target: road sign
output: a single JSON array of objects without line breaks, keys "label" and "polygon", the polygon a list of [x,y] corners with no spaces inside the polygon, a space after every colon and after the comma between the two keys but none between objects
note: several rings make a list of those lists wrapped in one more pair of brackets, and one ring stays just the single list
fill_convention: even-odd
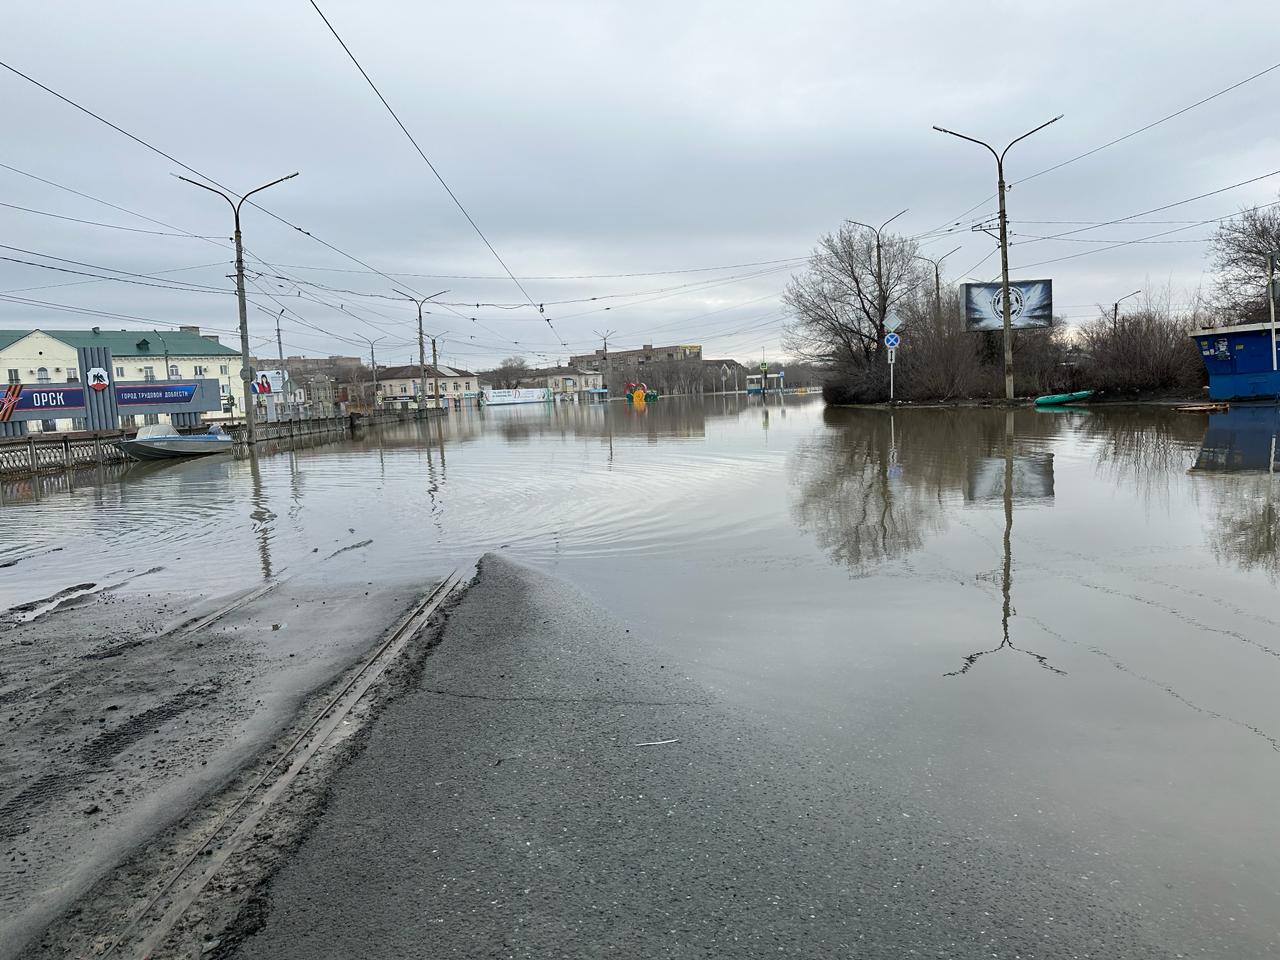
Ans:
[{"label": "road sign", "polygon": [[768,365],[766,361],[762,361],[759,365],[759,369],[763,372],[767,372]]},{"label": "road sign", "polygon": [[890,346],[887,351],[887,361],[889,365],[893,365],[895,363],[895,359],[896,349]]},{"label": "road sign", "polygon": [[885,337],[884,343],[889,349],[897,348],[901,342],[901,338],[899,334],[890,331]]},{"label": "road sign", "polygon": [[903,321],[894,315],[885,319],[884,324],[885,329],[890,332],[894,332],[901,327]]}]

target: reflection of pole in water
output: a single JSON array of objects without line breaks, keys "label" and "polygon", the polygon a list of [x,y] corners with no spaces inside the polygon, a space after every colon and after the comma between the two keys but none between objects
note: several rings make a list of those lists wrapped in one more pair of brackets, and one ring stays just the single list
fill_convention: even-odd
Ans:
[{"label": "reflection of pole in water", "polygon": [[1011,536],[1013,520],[1013,459],[1012,450],[1013,428],[1013,412],[1007,410],[1005,428],[1005,456],[1003,501],[1005,520],[1003,539],[1003,566],[1002,589],[1003,598],[1002,623],[1003,643],[1007,645],[1009,641],[1009,622],[1011,603]]},{"label": "reflection of pole in water", "polygon": [[257,456],[250,455],[250,464],[252,489],[250,518],[254,521],[258,544],[259,555],[263,578],[269,580],[273,576],[270,549],[271,530],[270,522],[276,517],[267,506]]},{"label": "reflection of pole in water", "polygon": [[1014,476],[1013,445],[1013,412],[1006,412],[1005,437],[1003,507],[1004,515],[1002,579],[1001,583],[1002,603],[1002,636],[1000,644],[995,648],[976,652],[965,657],[963,666],[955,671],[947,672],[944,676],[957,676],[967,673],[982,657],[1006,648],[1026,654],[1052,673],[1065,675],[1065,671],[1051,665],[1045,656],[1013,645],[1009,633],[1009,624],[1012,608],[1011,598],[1012,582],[1011,538],[1013,522],[1013,486]]}]

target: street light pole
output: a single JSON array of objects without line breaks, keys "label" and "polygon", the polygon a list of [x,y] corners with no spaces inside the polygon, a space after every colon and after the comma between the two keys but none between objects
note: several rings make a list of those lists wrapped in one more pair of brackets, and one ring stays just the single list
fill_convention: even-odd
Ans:
[{"label": "street light pole", "polygon": [[424,304],[438,296],[448,293],[448,290],[443,290],[423,298],[417,298],[398,289],[393,288],[397,294],[415,303],[417,310],[417,325],[420,367],[419,396],[419,409],[425,409],[426,369],[423,322],[423,312]]},{"label": "street light pole", "polygon": [[603,342],[603,355],[602,362],[604,374],[605,400],[608,400],[609,385],[611,380],[611,372],[608,353],[608,340],[617,333],[613,330],[602,331],[596,330],[595,334],[601,338]]},{"label": "street light pole", "polygon": [[937,319],[941,320],[940,279],[940,264],[945,259],[961,249],[959,245],[936,259],[926,257],[919,255],[914,255],[915,258],[932,264],[934,269],[935,287],[935,310]]},{"label": "street light pole", "polygon": [[378,390],[378,378],[374,345],[386,337],[379,337],[371,340],[359,333],[355,333],[354,335],[368,344],[370,351],[373,391],[373,405],[376,409]]},{"label": "street light pole", "polygon": [[982,146],[989,150],[997,162],[999,211],[999,233],[1001,256],[1005,391],[1007,401],[1012,401],[1014,397],[1011,322],[1011,309],[1009,293],[1006,194],[1006,183],[1003,170],[1003,160],[1010,148],[1015,144],[1062,118],[1061,114],[1009,142],[999,154],[989,143],[934,125],[933,129]]},{"label": "street light pole", "polygon": [[1113,337],[1118,333],[1118,309],[1119,303],[1141,293],[1141,289],[1132,292],[1120,298],[1113,303]]},{"label": "street light pole", "polygon": [[878,324],[878,338],[883,339],[884,334],[883,323],[888,311],[888,294],[883,281],[882,246],[881,232],[889,223],[908,212],[909,207],[904,209],[887,220],[878,227],[874,227],[868,224],[846,218],[846,223],[866,228],[874,233],[876,240],[876,273]]},{"label": "street light pole", "polygon": [[238,202],[222,191],[182,176],[177,178],[222,197],[233,208],[236,280],[242,367],[240,372],[244,394],[246,429],[246,440],[252,452],[256,438],[256,431],[251,387],[252,375],[250,360],[247,312],[244,278],[244,263],[240,219],[240,208],[250,196],[297,176],[296,172],[258,187],[242,195]]}]

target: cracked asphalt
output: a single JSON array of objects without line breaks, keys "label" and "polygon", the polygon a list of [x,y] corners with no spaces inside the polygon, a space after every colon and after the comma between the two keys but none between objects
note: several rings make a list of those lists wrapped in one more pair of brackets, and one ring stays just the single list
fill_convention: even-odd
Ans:
[{"label": "cracked asphalt", "polygon": [[1045,852],[970,835],[939,811],[920,808],[899,784],[875,780],[840,742],[794,739],[669,668],[655,648],[571,586],[491,553],[445,628],[420,677],[377,717],[353,761],[334,777],[323,813],[270,881],[233,954],[242,960],[433,957],[938,957],[1031,958],[1175,956],[1114,894],[1086,882]]}]

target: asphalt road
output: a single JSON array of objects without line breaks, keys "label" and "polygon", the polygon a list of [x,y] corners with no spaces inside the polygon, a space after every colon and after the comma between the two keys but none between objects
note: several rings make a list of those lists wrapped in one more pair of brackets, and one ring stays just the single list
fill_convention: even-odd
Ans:
[{"label": "asphalt road", "polygon": [[391,703],[368,732],[364,748],[334,780],[327,806],[297,850],[270,881],[264,915],[238,949],[239,958],[571,957],[823,957],[1144,958],[1176,955],[1111,892],[1059,864],[1039,848],[968,836],[941,811],[922,809],[900,785],[875,779],[843,744],[802,741],[732,708],[661,661],[649,644],[568,585],[490,554],[415,686]]}]

